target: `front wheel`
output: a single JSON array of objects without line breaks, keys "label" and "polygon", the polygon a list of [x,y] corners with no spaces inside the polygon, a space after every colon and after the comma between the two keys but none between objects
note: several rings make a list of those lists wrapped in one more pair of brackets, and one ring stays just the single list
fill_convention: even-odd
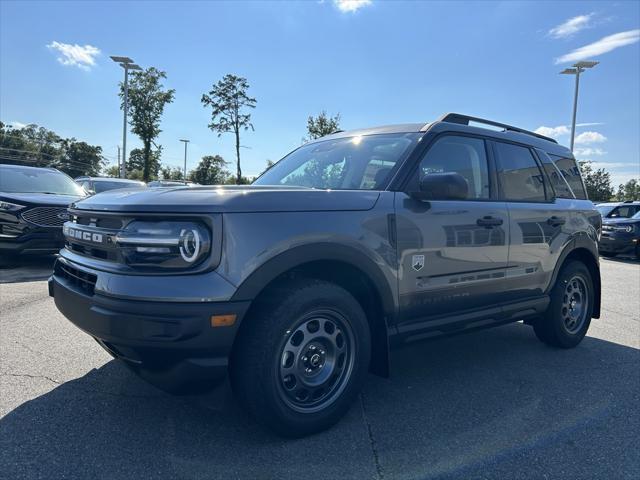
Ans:
[{"label": "front wheel", "polygon": [[613,252],[600,252],[600,256],[607,258],[613,258],[617,256],[617,253]]},{"label": "front wheel", "polygon": [[368,370],[370,351],[370,334],[366,316],[360,305],[350,293],[335,284],[317,280],[304,280],[296,284],[290,283],[271,293],[267,302],[256,308],[243,324],[232,356],[230,368],[232,389],[239,400],[256,420],[284,436],[297,437],[321,431],[336,423],[346,412],[362,386]]},{"label": "front wheel", "polygon": [[570,261],[560,271],[550,295],[551,301],[546,314],[534,324],[534,330],[537,337],[543,342],[549,345],[562,348],[571,348],[577,346],[585,336],[590,324],[594,303],[594,290],[592,278],[586,266],[578,261]]}]

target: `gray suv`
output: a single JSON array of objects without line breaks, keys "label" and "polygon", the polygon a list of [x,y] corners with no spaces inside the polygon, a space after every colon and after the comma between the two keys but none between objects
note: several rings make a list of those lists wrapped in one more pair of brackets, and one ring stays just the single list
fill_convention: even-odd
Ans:
[{"label": "gray suv", "polygon": [[168,391],[211,387],[228,373],[236,397],[257,420],[284,436],[301,436],[328,428],[345,413],[363,385],[367,372],[388,375],[390,346],[519,321],[532,326],[538,339],[556,348],[576,347],[600,312],[600,280],[597,245],[602,219],[586,196],[579,170],[570,151],[551,139],[511,126],[458,114],[447,114],[435,122],[381,127],[334,134],[303,145],[279,161],[250,186],[192,187],[107,192],[76,203],[64,228],[66,241],[48,285],[59,311],[144,379]]}]

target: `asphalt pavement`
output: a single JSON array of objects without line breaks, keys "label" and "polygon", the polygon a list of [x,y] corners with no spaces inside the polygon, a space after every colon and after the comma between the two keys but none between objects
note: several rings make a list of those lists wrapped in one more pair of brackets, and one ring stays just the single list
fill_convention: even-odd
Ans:
[{"label": "asphalt pavement", "polygon": [[114,478],[324,479],[427,479],[434,478],[493,479],[640,478],[640,263],[633,260],[602,260],[603,296],[602,318],[593,321],[588,336],[576,350],[554,350],[537,341],[530,326],[515,324],[475,333],[417,344],[392,352],[392,376],[388,379],[370,376],[363,394],[342,421],[329,431],[299,440],[284,440],[260,428],[235,403],[227,385],[208,395],[181,397],[168,395],[143,382],[103,351],[92,339],[70,324],[56,309],[43,281],[22,281],[47,276],[48,263],[37,272],[0,270],[0,338],[0,479]]}]

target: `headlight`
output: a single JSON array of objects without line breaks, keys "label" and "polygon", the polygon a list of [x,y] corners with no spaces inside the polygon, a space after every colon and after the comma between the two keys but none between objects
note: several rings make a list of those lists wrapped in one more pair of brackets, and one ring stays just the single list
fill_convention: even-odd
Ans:
[{"label": "headlight", "polygon": [[25,206],[8,202],[2,201],[0,201],[0,211],[9,212],[15,212],[25,208]]},{"label": "headlight", "polygon": [[197,265],[203,261],[210,252],[211,238],[208,230],[204,225],[197,222],[183,221],[161,221],[157,222],[143,221],[133,221],[120,233],[116,236],[115,241],[119,246],[126,263],[133,267],[143,267],[155,269],[186,269]]}]

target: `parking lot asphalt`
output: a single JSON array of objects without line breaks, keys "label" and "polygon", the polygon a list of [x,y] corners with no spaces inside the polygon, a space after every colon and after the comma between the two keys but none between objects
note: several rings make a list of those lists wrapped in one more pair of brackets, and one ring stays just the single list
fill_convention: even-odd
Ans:
[{"label": "parking lot asphalt", "polygon": [[392,373],[389,379],[370,376],[363,394],[342,421],[331,430],[301,440],[284,440],[261,429],[236,406],[227,384],[209,395],[181,397],[170,396],[141,381],[101,349],[93,340],[70,324],[56,309],[43,281],[14,282],[34,278],[25,273],[0,271],[0,329],[0,478],[14,479],[103,478],[337,479],[520,478],[640,478],[640,263],[633,260],[601,260],[603,287],[603,318],[593,321],[587,337],[576,350],[554,350],[537,341],[531,328],[519,324],[417,344],[392,352]]}]

